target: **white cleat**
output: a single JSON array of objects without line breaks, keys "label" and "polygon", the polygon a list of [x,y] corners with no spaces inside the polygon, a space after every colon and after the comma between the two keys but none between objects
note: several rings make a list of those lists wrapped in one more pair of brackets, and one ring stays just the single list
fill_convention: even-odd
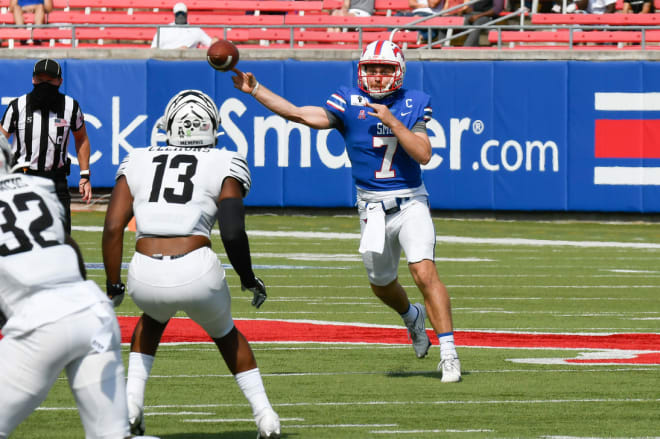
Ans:
[{"label": "white cleat", "polygon": [[132,435],[138,436],[142,436],[145,432],[144,409],[140,407],[129,397],[127,403],[128,408],[129,418],[130,431]]},{"label": "white cleat", "polygon": [[461,369],[460,360],[457,358],[448,358],[441,361],[438,366],[437,370],[442,372],[441,382],[446,383],[450,383],[457,382],[461,381]]},{"label": "white cleat", "polygon": [[413,324],[407,326],[410,337],[412,341],[413,348],[418,359],[426,356],[431,345],[428,335],[426,332],[425,325],[426,314],[424,305],[417,303],[413,305],[418,311],[418,315]]},{"label": "white cleat", "polygon": [[272,408],[268,408],[261,411],[255,418],[258,430],[257,439],[280,439],[280,422],[279,417]]}]

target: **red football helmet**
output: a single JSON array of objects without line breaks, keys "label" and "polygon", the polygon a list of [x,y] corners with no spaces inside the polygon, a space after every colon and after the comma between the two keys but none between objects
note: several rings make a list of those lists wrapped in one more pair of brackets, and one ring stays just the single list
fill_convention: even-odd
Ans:
[{"label": "red football helmet", "polygon": [[[402,51],[395,43],[385,40],[378,40],[369,44],[364,50],[360,58],[358,66],[358,87],[365,92],[376,99],[380,99],[390,94],[396,90],[402,87],[406,69],[404,56]],[[394,66],[394,75],[368,75],[366,69],[366,65],[389,65]],[[370,77],[380,76],[386,78],[380,86],[370,86],[368,81]]]}]

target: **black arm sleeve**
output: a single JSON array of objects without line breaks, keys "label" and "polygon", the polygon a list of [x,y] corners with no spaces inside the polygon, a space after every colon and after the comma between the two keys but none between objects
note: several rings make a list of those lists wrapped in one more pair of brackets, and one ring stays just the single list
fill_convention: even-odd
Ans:
[{"label": "black arm sleeve", "polygon": [[218,219],[221,237],[228,257],[230,262],[240,278],[242,285],[247,288],[251,288],[255,286],[257,282],[252,267],[248,237],[245,231],[245,212],[242,199],[238,198],[228,198],[220,201],[218,213]]}]

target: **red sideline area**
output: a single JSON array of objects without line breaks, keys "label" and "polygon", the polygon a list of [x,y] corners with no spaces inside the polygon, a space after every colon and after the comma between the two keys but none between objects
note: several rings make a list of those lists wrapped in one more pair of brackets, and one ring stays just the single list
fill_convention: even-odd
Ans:
[{"label": "red sideline area", "polygon": [[[244,320],[234,319],[235,325],[250,342],[316,342],[406,344],[410,343],[406,329],[371,327],[337,324],[297,322],[270,320]],[[501,347],[506,348],[546,348],[607,349],[660,351],[660,334],[652,333],[644,333],[597,335],[507,333],[480,332],[473,331],[456,331],[454,335],[457,346]],[[210,338],[197,324],[186,318],[171,319],[161,341],[166,343],[187,342],[211,342]],[[137,323],[138,317],[118,317],[122,334],[122,342],[129,342],[133,329]],[[438,340],[431,331],[427,331],[433,344],[438,344]]]},{"label": "red sideline area", "polygon": [[[649,363],[657,364],[660,351],[660,333],[639,333],[596,335],[558,334],[546,333],[542,334],[470,331],[454,331],[456,345],[461,346],[510,348],[600,349],[613,349],[633,351],[656,351],[648,354],[639,353],[638,358],[647,357]],[[270,320],[244,320],[234,319],[235,324],[250,342],[301,342],[407,344],[411,343],[405,328],[366,327],[344,324],[313,323]],[[211,342],[211,340],[198,324],[187,318],[174,318],[169,323],[162,337],[162,343],[180,343]],[[139,317],[118,317],[121,330],[123,343],[129,343]],[[429,336],[433,344],[439,344],[436,336],[428,329]],[[581,360],[570,360],[577,363]]]}]

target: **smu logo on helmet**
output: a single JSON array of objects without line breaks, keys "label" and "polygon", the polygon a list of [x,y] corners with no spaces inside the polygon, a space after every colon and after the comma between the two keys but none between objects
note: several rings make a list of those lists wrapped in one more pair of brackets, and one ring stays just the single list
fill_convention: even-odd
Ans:
[{"label": "smu logo on helmet", "polygon": [[[595,150],[595,159],[660,159],[660,119],[644,119],[645,113],[653,111],[660,112],[660,93],[655,92],[639,93],[625,93],[613,92],[607,93],[595,92],[594,109],[599,112],[617,113],[636,118],[614,119],[596,118],[594,138]],[[660,166],[594,166],[594,185],[647,185],[656,186],[660,185]]]},{"label": "smu logo on helmet", "polygon": [[403,51],[396,45],[393,45],[393,52],[395,56],[395,57],[400,55],[402,59],[406,59],[404,57]]}]

